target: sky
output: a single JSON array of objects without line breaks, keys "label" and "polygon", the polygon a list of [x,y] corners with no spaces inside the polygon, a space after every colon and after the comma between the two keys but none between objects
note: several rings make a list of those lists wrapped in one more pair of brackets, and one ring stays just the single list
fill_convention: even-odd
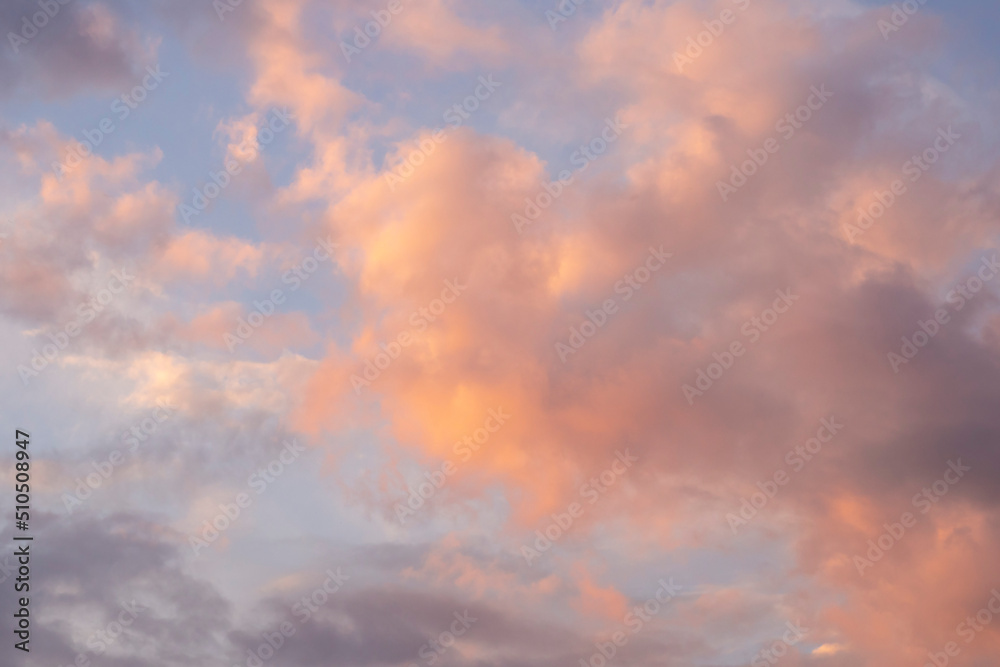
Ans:
[{"label": "sky", "polygon": [[[1000,280],[999,225],[1000,6],[990,2],[807,0],[281,0],[8,0],[0,10],[0,391],[4,429],[0,533],[1,664],[28,667],[424,667],[815,667],[994,666],[1000,659]],[[29,434],[30,529],[15,524],[18,431]],[[30,589],[17,592],[17,536],[31,534]],[[30,644],[16,648],[15,612],[30,608]]]}]

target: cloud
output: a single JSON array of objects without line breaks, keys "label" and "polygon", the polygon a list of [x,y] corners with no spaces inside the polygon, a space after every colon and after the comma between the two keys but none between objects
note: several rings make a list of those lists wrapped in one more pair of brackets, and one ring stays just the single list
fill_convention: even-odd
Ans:
[{"label": "cloud", "polygon": [[[46,513],[40,538],[79,555],[78,562],[45,561],[53,576],[42,587],[49,661],[71,661],[87,612],[103,620],[127,589],[147,592],[155,609],[113,657],[153,665],[241,659],[317,585],[328,560],[343,564],[355,579],[301,624],[280,654],[289,664],[408,665],[465,610],[480,619],[439,661],[443,664],[570,664],[590,655],[651,597],[661,576],[686,581],[687,590],[621,650],[630,665],[749,664],[796,622],[809,627],[808,639],[789,648],[789,665],[915,664],[960,637],[961,622],[989,601],[998,538],[997,283],[982,274],[994,257],[998,207],[993,64],[968,62],[930,6],[887,41],[877,27],[890,8],[780,0],[745,2],[624,2],[579,13],[552,31],[542,10],[512,9],[503,20],[476,3],[438,2],[406,7],[354,63],[346,63],[337,41],[380,6],[302,2],[241,6],[221,19],[205,5],[157,6],[164,41],[212,72],[191,71],[191,87],[214,108],[168,107],[182,121],[207,113],[217,152],[231,156],[275,107],[294,113],[293,138],[254,160],[254,177],[195,227],[179,228],[175,207],[204,170],[190,166],[187,143],[89,158],[59,178],[50,170],[72,143],[56,131],[49,87],[68,77],[41,48],[68,26],[80,28],[63,47],[87,71],[61,89],[63,97],[124,81],[160,44],[103,5],[68,5],[24,58],[45,75],[10,74],[0,89],[35,96],[43,117],[2,125],[0,166],[13,229],[0,245],[4,334],[25,359],[121,266],[135,267],[136,286],[114,302],[28,391],[0,383],[55,444],[39,460],[40,496],[48,509],[91,461],[120,445],[120,404],[136,419],[154,398],[167,397],[181,413],[92,500],[76,524]],[[189,572],[184,539],[291,436],[307,442],[309,461]],[[316,236],[338,244],[307,285],[231,353],[224,339],[305,255]],[[469,74],[495,70],[504,82],[494,108],[433,139],[443,108],[468,93]],[[521,550],[576,503],[584,510],[529,564]],[[963,660],[988,660],[995,652],[996,625],[961,647]],[[427,483],[436,487],[418,514],[402,524],[394,508]],[[428,140],[436,147],[400,181],[386,178]],[[844,426],[806,457],[824,419]],[[936,484],[957,461],[970,468],[960,481]],[[510,416],[483,439],[491,409]],[[958,62],[977,85],[948,74]],[[916,522],[894,536],[906,511]],[[212,610],[181,614],[182,602]]]},{"label": "cloud", "polygon": [[159,40],[148,36],[144,37],[107,3],[78,1],[69,3],[57,2],[44,4],[21,2],[6,3],[0,15],[0,22],[12,29],[7,31],[2,58],[5,66],[0,72],[0,96],[8,98],[20,90],[49,99],[65,98],[95,89],[112,89],[131,87],[147,65],[155,61]]}]

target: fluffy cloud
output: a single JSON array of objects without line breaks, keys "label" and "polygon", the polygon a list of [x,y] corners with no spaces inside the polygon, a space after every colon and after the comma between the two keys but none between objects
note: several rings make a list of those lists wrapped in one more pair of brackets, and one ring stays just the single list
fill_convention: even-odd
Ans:
[{"label": "fluffy cloud", "polygon": [[[0,299],[18,355],[41,343],[119,265],[136,266],[137,284],[86,332],[85,341],[60,359],[57,434],[77,437],[44,457],[43,498],[53,504],[91,458],[106,455],[123,428],[101,400],[99,423],[78,427],[74,396],[114,396],[138,419],[153,398],[168,397],[180,410],[143,457],[130,461],[82,514],[110,536],[92,563],[134,559],[139,579],[165,572],[183,593],[193,584],[182,566],[184,541],[295,436],[309,445],[308,462],[276,483],[192,570],[211,581],[211,619],[169,615],[170,635],[131,637],[150,665],[245,655],[274,624],[297,623],[280,656],[291,664],[412,664],[464,609],[481,620],[439,660],[444,664],[563,664],[589,658],[672,576],[685,592],[629,635],[620,657],[638,665],[759,664],[761,651],[785,641],[789,665],[915,664],[955,640],[967,662],[997,655],[996,625],[985,624],[968,642],[960,624],[987,604],[994,588],[998,524],[996,267],[995,86],[987,67],[968,61],[928,6],[886,39],[878,21],[893,21],[891,8],[778,0],[691,3],[624,1],[611,8],[581,8],[552,30],[542,12],[518,7],[501,19],[475,3],[439,2],[405,7],[350,64],[336,42],[383,5],[343,8],[304,1],[266,7],[243,3],[224,15],[188,3],[158,9],[171,39],[213,74],[189,73],[204,92],[221,72],[237,83],[210,102],[224,108],[176,109],[206,124],[211,156],[223,160],[276,106],[294,113],[293,137],[258,156],[246,185],[232,189],[191,227],[180,226],[175,207],[206,173],[187,142],[89,159],[59,179],[48,167],[69,145],[54,121],[39,119],[0,134],[11,217],[25,223],[0,246],[8,289]],[[300,624],[292,610],[332,559],[352,572],[352,583]],[[440,135],[442,113],[495,67],[503,91]],[[233,353],[224,338],[274,288],[289,300]],[[97,588],[60,599],[60,621],[44,624],[67,662],[79,608]],[[111,46],[131,33],[108,10],[89,6],[88,40]],[[134,501],[140,545],[127,545],[114,511]],[[330,261],[304,262],[316,237],[335,243]],[[52,519],[50,540],[80,540],[65,521]],[[960,61],[983,86],[942,73]],[[782,640],[789,623],[808,628],[804,640]],[[193,35],[218,33],[219,43],[194,45]]]}]

